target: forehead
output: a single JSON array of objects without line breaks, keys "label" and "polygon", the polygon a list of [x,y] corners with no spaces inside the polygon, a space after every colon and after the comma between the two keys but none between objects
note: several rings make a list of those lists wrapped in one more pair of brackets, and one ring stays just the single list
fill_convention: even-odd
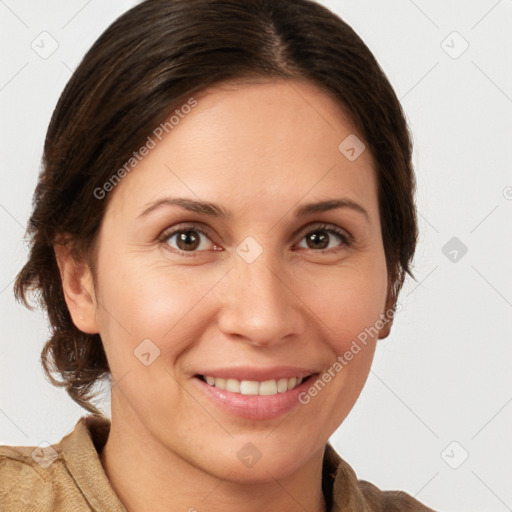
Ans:
[{"label": "forehead", "polygon": [[308,194],[317,198],[329,195],[347,195],[366,202],[368,210],[375,209],[376,191],[375,172],[373,158],[367,149],[354,160],[349,160],[339,149],[340,143],[352,137],[362,140],[342,105],[322,90],[307,82],[257,79],[249,81],[224,83],[206,90],[194,96],[196,106],[180,117],[178,122],[123,181],[115,192],[123,199],[121,207],[140,209],[163,194],[186,195],[224,204],[228,200],[234,207],[247,208],[255,200],[286,205]]}]

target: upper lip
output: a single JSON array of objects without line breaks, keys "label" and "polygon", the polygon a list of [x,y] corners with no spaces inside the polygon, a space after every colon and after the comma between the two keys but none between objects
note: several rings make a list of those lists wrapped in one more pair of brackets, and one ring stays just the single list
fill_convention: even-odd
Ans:
[{"label": "upper lip", "polygon": [[281,378],[291,378],[296,377],[301,378],[305,378],[317,372],[313,370],[301,367],[285,366],[264,367],[244,366],[239,366],[235,367],[231,367],[210,369],[206,369],[197,373],[196,375],[209,376],[216,378],[231,378],[239,380],[263,381],[268,380],[277,380]]}]

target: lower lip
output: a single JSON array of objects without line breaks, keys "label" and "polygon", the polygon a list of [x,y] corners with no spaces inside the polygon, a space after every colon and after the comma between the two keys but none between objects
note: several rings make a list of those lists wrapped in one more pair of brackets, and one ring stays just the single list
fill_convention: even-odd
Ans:
[{"label": "lower lip", "polygon": [[301,392],[305,391],[310,385],[311,376],[306,379],[298,386],[291,390],[273,395],[244,395],[239,393],[235,393],[220,389],[208,384],[199,378],[194,376],[193,380],[199,387],[210,399],[224,410],[233,415],[247,419],[260,420],[267,420],[276,418],[288,412],[301,403],[298,398]]}]

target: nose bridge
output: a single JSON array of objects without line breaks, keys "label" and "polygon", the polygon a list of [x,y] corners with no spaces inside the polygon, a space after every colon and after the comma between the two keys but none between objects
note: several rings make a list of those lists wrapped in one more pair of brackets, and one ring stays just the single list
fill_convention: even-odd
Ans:
[{"label": "nose bridge", "polygon": [[[267,345],[281,342],[284,338],[292,334],[299,334],[304,324],[297,306],[298,302],[288,288],[286,282],[286,277],[278,258],[273,258],[269,251],[263,251],[254,259],[245,257],[243,253],[234,255],[233,268],[230,274],[230,279],[227,285],[226,298],[221,316],[220,326],[226,335],[236,335],[241,336],[253,344],[262,345]],[[248,253],[255,248],[249,248]],[[239,248],[244,249],[243,243]]]}]

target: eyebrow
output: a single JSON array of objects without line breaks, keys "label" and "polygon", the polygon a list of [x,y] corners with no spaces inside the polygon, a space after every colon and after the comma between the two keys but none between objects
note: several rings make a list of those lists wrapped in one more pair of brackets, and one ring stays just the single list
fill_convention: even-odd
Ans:
[{"label": "eyebrow", "polygon": [[[210,202],[199,201],[186,198],[172,197],[168,197],[149,204],[139,216],[142,217],[147,215],[154,211],[166,206],[178,206],[185,210],[195,213],[201,214],[220,219],[226,219],[231,217],[231,213],[220,206]],[[315,202],[303,205],[295,210],[295,217],[304,217],[315,213],[319,213],[341,208],[349,208],[363,215],[369,223],[370,217],[366,209],[360,204],[348,198],[336,198],[327,200]]]}]

